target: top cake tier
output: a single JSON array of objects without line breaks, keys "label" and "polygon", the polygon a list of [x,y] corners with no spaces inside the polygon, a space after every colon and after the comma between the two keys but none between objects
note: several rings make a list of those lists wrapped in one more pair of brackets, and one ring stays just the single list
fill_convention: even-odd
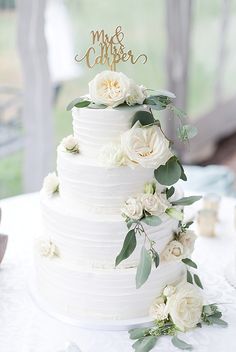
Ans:
[{"label": "top cake tier", "polygon": [[147,110],[146,106],[124,107],[123,106],[118,108],[109,108],[101,109],[85,108],[79,109],[75,107],[72,109],[73,123],[73,128],[74,134],[78,141],[81,155],[93,159],[97,159],[102,147],[107,144],[119,141],[120,135],[131,128],[132,119],[137,111]]}]

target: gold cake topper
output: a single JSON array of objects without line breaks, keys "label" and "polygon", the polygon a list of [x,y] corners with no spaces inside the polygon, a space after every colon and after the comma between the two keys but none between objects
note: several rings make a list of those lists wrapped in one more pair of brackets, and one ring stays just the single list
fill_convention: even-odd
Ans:
[{"label": "gold cake topper", "polygon": [[135,57],[131,49],[125,51],[125,46],[123,42],[125,36],[122,30],[121,26],[117,26],[113,35],[109,36],[103,29],[99,31],[91,31],[92,45],[87,49],[85,54],[81,57],[77,54],[75,58],[76,62],[82,62],[84,59],[89,69],[99,64],[108,66],[110,70],[116,71],[116,67],[118,63],[123,62],[129,61],[134,64],[141,60],[144,65],[147,61],[147,55],[142,53]]}]

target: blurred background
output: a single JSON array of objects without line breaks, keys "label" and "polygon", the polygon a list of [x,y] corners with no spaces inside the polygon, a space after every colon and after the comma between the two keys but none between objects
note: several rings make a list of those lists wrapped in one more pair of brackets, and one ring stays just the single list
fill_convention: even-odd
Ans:
[{"label": "blurred background", "polygon": [[[74,58],[77,53],[82,54],[90,45],[90,31],[100,29],[112,34],[116,26],[121,25],[126,36],[125,41],[126,47],[132,49],[135,54],[146,53],[148,57],[147,65],[124,63],[117,68],[147,87],[156,89],[165,88],[175,92],[177,96],[176,105],[186,110],[192,123],[197,126],[199,133],[189,146],[177,146],[177,150],[184,163],[204,166],[214,164],[227,166],[229,169],[215,167],[206,172],[207,168],[193,168],[195,174],[212,184],[212,177],[220,189],[219,178],[232,186],[236,169],[236,87],[235,83],[236,71],[236,0],[147,0],[143,1],[123,0],[17,0],[0,0],[0,198],[11,196],[40,189],[43,178],[47,173],[55,168],[56,146],[62,138],[72,132],[71,114],[64,109],[69,101],[87,92],[88,81],[106,67],[96,67],[90,70],[83,64],[75,63]],[[165,124],[169,137],[175,138],[173,120],[171,116],[166,116]]]}]

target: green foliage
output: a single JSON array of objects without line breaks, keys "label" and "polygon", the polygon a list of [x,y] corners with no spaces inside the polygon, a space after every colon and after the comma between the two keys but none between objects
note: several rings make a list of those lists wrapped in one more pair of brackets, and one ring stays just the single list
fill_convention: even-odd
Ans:
[{"label": "green foliage", "polygon": [[188,270],[187,271],[187,281],[188,283],[193,284],[193,280],[191,272]]},{"label": "green foliage", "polygon": [[130,330],[129,331],[130,339],[134,340],[146,336],[147,332],[148,334],[149,329],[147,328],[135,328]]},{"label": "green foliage", "polygon": [[180,339],[176,336],[174,336],[171,341],[174,346],[182,350],[186,350],[191,351],[193,348],[193,346]]},{"label": "green foliage", "polygon": [[180,221],[183,221],[183,216],[184,218],[183,212],[178,210],[174,208],[169,208],[167,209],[166,209],[165,213],[171,217]]},{"label": "green foliage", "polygon": [[203,289],[203,286],[199,277],[197,274],[193,274],[195,275],[193,276],[195,284],[202,289]]},{"label": "green foliage", "polygon": [[140,288],[147,280],[151,272],[152,264],[152,260],[151,256],[146,248],[143,245],[141,252],[140,261],[137,268],[136,277],[136,288]]},{"label": "green foliage", "polygon": [[156,268],[158,267],[160,262],[160,258],[159,255],[153,247],[150,249],[150,251],[152,258],[153,261]]},{"label": "green foliage", "polygon": [[170,186],[176,183],[181,177],[182,173],[182,169],[178,160],[176,156],[173,156],[167,161],[165,165],[160,166],[154,171],[154,175],[156,179],[159,183],[163,185]]},{"label": "green foliage", "polygon": [[147,337],[143,337],[137,340],[132,346],[134,348],[135,352],[148,352],[154,347],[156,343],[158,338],[154,336],[145,336]]},{"label": "green foliage", "polygon": [[222,315],[222,314],[219,310],[218,306],[215,304],[210,304],[208,305],[204,305],[203,308],[201,317],[202,321],[208,325],[212,325],[214,324],[219,325],[223,327],[227,327],[228,325],[228,323],[221,319]]},{"label": "green foliage", "polygon": [[70,102],[66,108],[67,111],[70,111],[74,106],[78,108],[81,108],[89,106],[91,103],[91,101],[85,100],[80,97],[78,98],[77,98]]},{"label": "green foliage", "polygon": [[162,223],[162,219],[161,221],[160,217],[152,215],[150,215],[143,217],[141,220],[141,221],[150,226],[157,226],[161,224]]},{"label": "green foliage", "polygon": [[177,130],[177,134],[179,139],[183,142],[189,141],[188,140],[193,138],[197,135],[198,131],[196,127],[191,125],[185,124],[186,125],[179,126]]},{"label": "green foliage", "polygon": [[116,266],[120,264],[120,262],[121,262],[129,257],[133,252],[136,247],[136,243],[137,245],[135,230],[130,230],[127,234],[124,241],[123,246],[120,253],[119,254],[116,258],[115,266],[116,264]]},{"label": "green foliage", "polygon": [[169,104],[171,104],[172,100],[169,97],[161,95],[151,95],[144,100],[144,104],[149,106],[151,108],[155,110],[161,110],[166,109]]},{"label": "green foliage", "polygon": [[189,258],[184,258],[186,259],[182,259],[182,262],[187,265],[193,268],[197,269],[197,264],[194,262]]},{"label": "green foliage", "polygon": [[151,125],[155,123],[155,120],[152,114],[153,113],[151,113],[147,111],[137,111],[134,115],[132,122],[132,127],[138,120],[142,126],[144,126]]},{"label": "green foliage", "polygon": [[175,189],[172,185],[170,188],[166,188],[166,195],[167,199],[168,199],[173,196],[173,195],[175,191]]},{"label": "green foliage", "polygon": [[198,201],[203,197],[201,196],[190,196],[188,197],[184,197],[178,200],[174,201],[171,202],[173,206],[187,206],[192,204],[196,202],[197,201]]}]

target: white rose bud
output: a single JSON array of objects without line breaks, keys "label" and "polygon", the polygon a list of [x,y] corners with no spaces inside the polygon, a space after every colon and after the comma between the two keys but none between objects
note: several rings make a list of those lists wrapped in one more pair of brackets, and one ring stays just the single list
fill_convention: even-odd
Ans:
[{"label": "white rose bud", "polygon": [[154,194],[143,194],[141,198],[141,201],[143,205],[144,210],[145,210],[152,215],[158,216],[162,215],[165,211],[170,205],[168,201],[164,198],[162,194],[158,195],[156,193]]},{"label": "white rose bud", "polygon": [[149,315],[154,319],[160,321],[167,319],[168,315],[168,314],[166,307],[166,303],[165,305],[164,300],[162,297],[158,297],[153,303],[151,307],[150,306]]},{"label": "white rose bud", "polygon": [[99,154],[99,160],[102,165],[109,167],[117,167],[127,165],[127,159],[122,149],[120,144],[116,143],[110,143],[108,144],[103,146],[100,151]]},{"label": "white rose bud", "polygon": [[137,104],[142,105],[146,97],[143,90],[143,87],[136,85],[131,79],[130,81],[130,85],[127,97],[126,98],[126,103],[130,106],[132,106]]},{"label": "white rose bud", "polygon": [[153,181],[152,183],[146,183],[144,187],[144,193],[149,194],[154,194],[156,190],[156,185]]},{"label": "white rose bud", "polygon": [[120,72],[110,71],[103,71],[95,76],[93,80],[89,82],[89,94],[92,101],[96,104],[104,104],[111,107],[115,107],[125,102],[129,90],[130,84],[130,80],[127,76]]},{"label": "white rose bud", "polygon": [[79,147],[77,139],[72,135],[70,135],[62,139],[61,144],[64,148],[67,151],[73,153],[78,153],[79,151]]},{"label": "white rose bud", "polygon": [[48,196],[52,196],[55,193],[59,191],[59,180],[55,172],[51,173],[49,173],[44,179],[43,186],[43,190]]},{"label": "white rose bud", "polygon": [[159,127],[156,125],[146,127],[142,127],[138,120],[132,128],[127,131],[121,135],[121,141],[122,147],[128,158],[132,161],[141,165],[146,168],[156,168],[160,166],[165,164],[172,156],[169,146],[169,142],[164,135]]},{"label": "white rose bud", "polygon": [[140,197],[130,197],[124,204],[122,208],[121,209],[121,213],[126,217],[134,220],[138,220],[142,218],[143,214],[143,208],[141,200],[140,202]]},{"label": "white rose bud", "polygon": [[192,252],[193,252],[194,248],[195,241],[197,237],[194,231],[190,230],[185,231],[187,232],[183,232],[179,234],[179,239],[178,237],[179,242],[183,245],[184,249],[185,257],[187,257],[191,256]]},{"label": "white rose bud", "polygon": [[187,282],[183,282],[176,286],[176,291],[174,294],[167,298],[166,309],[170,315],[173,322],[177,327],[180,330],[184,332],[185,331],[195,327],[200,322],[201,318],[202,311],[203,305],[203,298],[198,289],[193,285]]},{"label": "white rose bud", "polygon": [[161,256],[164,261],[179,260],[179,261],[183,259],[184,257],[184,248],[182,244],[179,241],[175,240],[174,240],[167,244],[167,245],[161,255]]},{"label": "white rose bud", "polygon": [[176,289],[175,287],[171,285],[167,285],[164,290],[163,293],[164,296],[169,297],[175,293]]}]

